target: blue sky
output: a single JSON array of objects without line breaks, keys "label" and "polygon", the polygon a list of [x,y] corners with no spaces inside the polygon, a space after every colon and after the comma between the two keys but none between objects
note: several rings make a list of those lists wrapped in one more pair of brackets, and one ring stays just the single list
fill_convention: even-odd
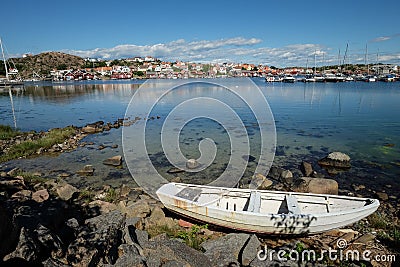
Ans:
[{"label": "blue sky", "polygon": [[380,62],[400,64],[400,30],[398,23],[400,4],[399,0],[373,1],[343,0],[327,1],[322,0],[316,1],[305,0],[299,1],[162,1],[55,1],[43,0],[31,1],[13,0],[0,3],[2,14],[2,25],[0,33],[10,55],[21,55],[28,52],[35,54],[46,51],[61,51],[85,57],[116,58],[151,55],[166,60],[187,60],[199,62],[240,62],[259,63],[278,66],[305,65],[308,58],[310,66],[314,64],[314,52],[317,56],[317,64],[337,64],[339,48],[342,58],[348,42],[347,62],[364,63],[365,46],[368,42],[368,61],[376,62],[378,52]]}]

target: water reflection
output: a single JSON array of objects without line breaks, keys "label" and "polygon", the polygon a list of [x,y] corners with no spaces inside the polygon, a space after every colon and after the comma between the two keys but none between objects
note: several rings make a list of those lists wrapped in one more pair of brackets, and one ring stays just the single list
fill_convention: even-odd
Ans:
[{"label": "water reflection", "polygon": [[[261,88],[270,105],[276,121],[278,154],[275,160],[276,164],[293,170],[298,168],[298,164],[303,160],[314,162],[332,151],[341,151],[351,156],[353,167],[349,172],[335,176],[342,188],[347,184],[355,183],[368,185],[372,188],[379,186],[391,185],[394,192],[400,185],[400,121],[398,117],[400,113],[400,96],[399,83],[363,83],[359,82],[330,84],[313,84],[296,83],[292,84],[270,83],[255,79],[256,84]],[[99,120],[113,121],[124,116],[126,107],[141,82],[91,81],[93,82],[49,83],[27,86],[25,93],[14,96],[14,101],[18,126],[23,130],[45,130],[55,127],[62,127],[73,124],[79,126]],[[197,145],[196,140],[210,135],[219,140],[220,149],[218,153],[216,166],[223,168],[225,156],[220,154],[229,150],[219,128],[205,121],[198,121],[184,129],[182,133],[183,150],[188,156],[195,157]],[[230,98],[223,89],[209,87],[205,88],[198,84],[194,84],[183,90],[176,90],[161,100],[153,113],[162,117],[149,127],[157,131],[161,126],[164,112],[168,112],[177,102],[196,96],[200,93],[223,99]],[[60,160],[72,168],[79,168],[73,158],[89,158],[84,164],[93,164],[104,159],[95,148],[91,150],[84,148],[76,152],[60,156]],[[0,99],[0,124],[13,125],[9,94],[1,94]],[[119,133],[90,138],[97,144],[112,141],[119,142],[121,137]],[[240,109],[240,101],[234,104],[238,107],[239,113],[247,122],[249,129],[255,119],[247,114],[248,110]],[[159,151],[159,135],[154,131],[154,144],[148,149],[156,156]],[[152,99],[153,93],[151,83],[147,83],[148,89],[140,98],[144,101]],[[181,177],[186,183],[194,177]],[[257,140],[257,128],[253,132]],[[165,168],[166,164],[160,163],[161,168]],[[236,80],[230,80],[234,86]],[[44,169],[46,164],[41,165]]]}]

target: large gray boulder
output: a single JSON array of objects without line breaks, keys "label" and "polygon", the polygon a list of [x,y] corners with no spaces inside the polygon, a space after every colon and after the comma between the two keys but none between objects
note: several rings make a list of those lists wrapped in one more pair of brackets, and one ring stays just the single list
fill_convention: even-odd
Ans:
[{"label": "large gray boulder", "polygon": [[115,253],[122,237],[122,229],[124,229],[125,217],[120,211],[112,211],[89,219],[85,220],[86,229],[82,230],[74,241],[68,246],[67,253],[67,259],[69,264],[73,266],[94,266],[98,264],[100,260],[104,263],[115,263],[117,256]]},{"label": "large gray boulder", "polygon": [[[227,266],[231,264],[235,264],[240,267],[240,261],[242,260],[240,257],[241,251],[250,237],[250,234],[240,233],[232,233],[224,236],[220,238],[213,240],[209,240],[202,243],[201,246],[205,251],[204,255],[205,254],[215,266]],[[248,256],[245,257],[247,262]]]},{"label": "large gray boulder", "polygon": [[239,259],[242,266],[247,266],[255,259],[260,248],[261,244],[256,235],[252,234],[242,249],[242,251],[240,255],[240,259]]},{"label": "large gray boulder", "polygon": [[145,257],[141,256],[139,251],[137,247],[133,245],[121,244],[118,248],[118,253],[119,257],[118,258],[113,266],[124,267],[133,267],[131,266],[143,267],[148,266],[145,262]]},{"label": "large gray boulder", "polygon": [[208,267],[213,265],[207,257],[207,256],[202,253],[201,252],[189,247],[184,243],[176,239],[160,238],[155,238],[148,242],[147,246],[143,249],[143,253],[146,258],[146,266],[179,266]]},{"label": "large gray boulder", "polygon": [[21,229],[18,243],[14,251],[4,257],[3,260],[6,262],[10,260],[16,259],[20,259],[24,260],[28,262],[34,262],[37,260],[40,253],[40,248],[39,244],[35,241],[30,230],[29,230],[24,227],[21,228]]}]

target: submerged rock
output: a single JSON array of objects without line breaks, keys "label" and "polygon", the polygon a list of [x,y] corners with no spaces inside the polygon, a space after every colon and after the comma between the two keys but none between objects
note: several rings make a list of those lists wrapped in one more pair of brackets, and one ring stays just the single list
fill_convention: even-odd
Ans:
[{"label": "submerged rock", "polygon": [[197,160],[193,159],[189,159],[186,163],[186,167],[189,169],[194,169],[200,166],[199,165],[199,164]]},{"label": "submerged rock", "polygon": [[93,166],[91,165],[85,165],[84,168],[78,171],[77,170],[77,174],[84,176],[93,176],[93,174],[95,170]]},{"label": "submerged rock", "polygon": [[172,174],[185,172],[185,170],[179,168],[173,167],[171,168],[167,171],[167,173]]},{"label": "submerged rock", "polygon": [[348,155],[341,152],[333,152],[329,154],[324,158],[318,161],[318,164],[322,166],[328,167],[341,168],[350,168],[351,166],[350,162],[350,158]]},{"label": "submerged rock", "polygon": [[116,156],[114,156],[103,161],[103,163],[104,165],[119,166],[122,164],[122,156],[118,155]]},{"label": "submerged rock", "polygon": [[377,191],[376,196],[379,200],[386,201],[389,199],[388,194],[384,192],[378,192]]}]

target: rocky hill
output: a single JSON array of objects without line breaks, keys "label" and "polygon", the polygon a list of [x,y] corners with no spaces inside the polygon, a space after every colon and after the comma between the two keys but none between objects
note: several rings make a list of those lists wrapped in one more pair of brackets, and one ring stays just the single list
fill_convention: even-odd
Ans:
[{"label": "rocky hill", "polygon": [[12,59],[16,66],[22,79],[30,79],[39,75],[42,77],[48,76],[51,70],[56,69],[68,69],[72,68],[75,69],[79,68],[84,65],[84,60],[80,57],[72,55],[59,52],[47,52],[36,55],[29,56],[22,58],[16,58]]}]

